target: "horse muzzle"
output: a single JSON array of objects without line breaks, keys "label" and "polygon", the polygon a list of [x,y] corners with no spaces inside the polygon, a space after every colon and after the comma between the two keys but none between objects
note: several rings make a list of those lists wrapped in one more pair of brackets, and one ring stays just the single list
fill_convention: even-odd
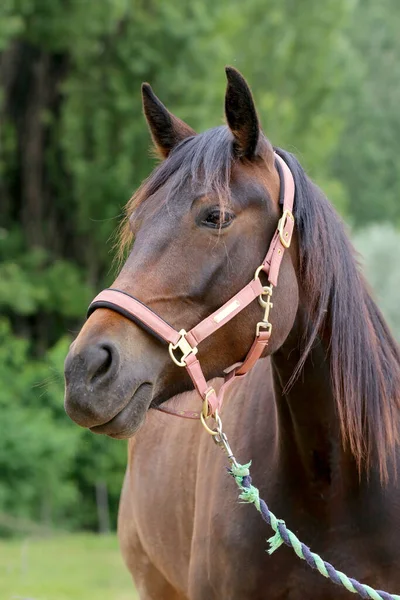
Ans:
[{"label": "horse muzzle", "polygon": [[115,438],[124,438],[131,437],[140,427],[144,420],[147,411],[151,403],[153,394],[153,384],[138,373],[121,358],[121,354],[118,344],[109,339],[104,339],[96,342],[77,346],[74,342],[65,360],[65,409],[69,417],[80,426],[88,428],[95,433],[105,434]]}]

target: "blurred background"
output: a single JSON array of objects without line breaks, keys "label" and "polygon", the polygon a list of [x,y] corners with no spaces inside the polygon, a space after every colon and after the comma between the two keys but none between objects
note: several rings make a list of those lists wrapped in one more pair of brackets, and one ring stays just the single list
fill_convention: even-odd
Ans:
[{"label": "blurred background", "polygon": [[149,152],[150,138],[141,112],[140,83],[148,80],[168,107],[198,131],[222,123],[225,82],[224,65],[229,63],[242,71],[252,87],[264,130],[273,143],[296,153],[312,178],[320,184],[349,225],[356,246],[364,256],[365,272],[396,335],[400,340],[400,271],[396,252],[400,251],[400,35],[400,5],[397,0],[245,0],[190,0],[3,0],[0,5],[0,512],[0,598],[72,599],[134,598],[133,588],[119,558],[115,535],[93,536],[115,531],[118,500],[126,459],[126,443],[91,435],[70,422],[63,410],[63,362],[69,343],[81,326],[89,300],[112,281],[112,237],[128,198],[154,165]]}]

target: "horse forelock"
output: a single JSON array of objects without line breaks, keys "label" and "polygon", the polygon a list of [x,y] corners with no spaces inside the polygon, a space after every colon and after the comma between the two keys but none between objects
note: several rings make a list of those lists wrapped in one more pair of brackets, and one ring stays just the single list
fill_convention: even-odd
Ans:
[{"label": "horse forelock", "polygon": [[[161,162],[158,166],[142,184],[131,198],[127,204],[124,217],[119,230],[116,246],[117,258],[122,259],[133,240],[129,221],[136,209],[165,184],[170,183],[169,197],[173,196],[186,182],[200,183],[204,189],[212,193],[217,197],[222,208],[226,207],[230,198],[230,186],[233,166],[241,164],[245,167],[250,161],[236,159],[234,151],[234,138],[230,129],[226,126],[220,126],[208,130],[201,134],[187,138],[180,143],[176,147],[165,160]],[[256,160],[261,167],[260,174],[269,170],[268,153],[269,145],[265,143],[266,139],[261,133]]]}]

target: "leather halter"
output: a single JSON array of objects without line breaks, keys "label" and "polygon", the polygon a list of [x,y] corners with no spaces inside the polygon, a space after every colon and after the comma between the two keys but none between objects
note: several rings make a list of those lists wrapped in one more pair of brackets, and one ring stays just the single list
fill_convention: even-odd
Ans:
[{"label": "leather halter", "polygon": [[[177,331],[153,311],[134,297],[123,291],[110,288],[102,291],[97,295],[88,308],[88,317],[98,308],[111,309],[136,323],[162,341],[169,344],[169,352],[172,360],[178,366],[186,368],[193,383],[203,402],[201,413],[174,410],[160,405],[159,410],[187,418],[201,418],[204,424],[204,419],[218,414],[218,410],[221,406],[226,389],[235,379],[246,375],[260,357],[268,344],[273,326],[269,321],[269,312],[272,306],[271,299],[273,287],[277,285],[279,272],[285,249],[290,247],[294,226],[293,208],[295,192],[295,183],[291,172],[285,161],[275,153],[276,165],[280,178],[280,201],[283,205],[283,212],[263,263],[256,270],[254,279],[211,315],[207,317],[188,332],[183,329]],[[200,343],[233,318],[257,298],[264,309],[263,319],[257,323],[255,339],[244,361],[225,370],[225,380],[218,394],[206,381],[199,361],[196,357]],[[267,275],[269,286],[263,286],[259,276],[262,271]],[[180,351],[180,356],[175,355]]]}]

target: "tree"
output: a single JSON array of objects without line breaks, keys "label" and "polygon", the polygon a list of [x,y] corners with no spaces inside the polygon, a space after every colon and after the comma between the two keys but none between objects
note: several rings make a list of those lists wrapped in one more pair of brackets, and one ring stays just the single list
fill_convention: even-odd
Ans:
[{"label": "tree", "polygon": [[398,33],[400,25],[400,8],[396,0],[383,0],[379,2],[365,0],[357,2],[353,16],[348,28],[349,50],[346,88],[339,99],[344,125],[333,163],[334,172],[348,190],[348,210],[356,227],[375,221],[387,221],[400,224],[400,174],[397,163],[400,147],[400,122],[399,115],[400,93],[400,41]]}]

